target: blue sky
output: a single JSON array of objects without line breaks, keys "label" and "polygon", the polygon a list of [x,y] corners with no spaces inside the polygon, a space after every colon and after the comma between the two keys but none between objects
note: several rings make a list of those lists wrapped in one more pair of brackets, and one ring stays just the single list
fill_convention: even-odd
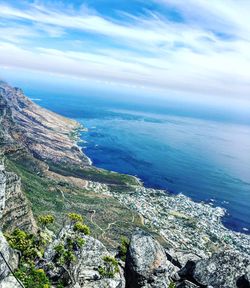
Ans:
[{"label": "blue sky", "polygon": [[5,68],[21,68],[40,71],[67,76],[98,79],[111,83],[123,83],[132,87],[155,87],[165,90],[183,91],[206,97],[222,96],[226,99],[241,99],[245,101],[250,101],[250,1],[240,0],[185,0],[91,0],[59,1],[55,0],[17,1],[12,0],[0,1],[0,67]]}]

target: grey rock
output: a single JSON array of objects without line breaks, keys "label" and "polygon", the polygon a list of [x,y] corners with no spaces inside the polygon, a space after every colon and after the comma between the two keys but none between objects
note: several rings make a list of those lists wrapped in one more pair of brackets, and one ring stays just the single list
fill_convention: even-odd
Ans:
[{"label": "grey rock", "polygon": [[250,288],[250,266],[249,264],[246,270],[246,273],[242,276],[238,278],[236,282],[237,286],[237,287],[242,288]]},{"label": "grey rock", "polygon": [[6,172],[4,164],[0,154],[0,227],[7,227],[9,231],[17,227],[21,228],[26,230],[35,232],[37,228],[30,206],[25,195],[21,189],[21,179],[14,173],[10,172]]},{"label": "grey rock", "polygon": [[182,252],[178,251],[175,254],[175,258],[178,263],[179,263],[181,267],[184,267],[188,261],[197,261],[201,259],[201,257],[197,256],[197,255],[190,252],[191,253],[186,252]]},{"label": "grey rock", "polygon": [[241,285],[249,285],[248,275],[249,271],[250,260],[249,256],[242,254],[238,252],[229,250],[214,254],[208,259],[202,259],[196,262],[189,261],[183,269],[178,273],[182,277],[192,278],[200,285],[207,286],[211,286],[215,288],[220,287],[226,288],[243,287],[250,287]]},{"label": "grey rock", "polygon": [[4,260],[4,258],[10,266],[12,270],[14,270],[18,267],[18,263],[19,259],[18,255],[14,250],[10,248],[6,240],[1,231],[0,232],[0,249],[1,253],[0,258],[0,281],[2,280],[10,274],[10,270],[6,264]]},{"label": "grey rock", "polygon": [[[77,260],[72,266],[67,269],[72,283],[72,287],[77,288],[75,287],[112,288],[125,288],[125,281],[122,269],[120,269],[119,273],[116,273],[114,279],[102,278],[98,271],[98,267],[104,266],[104,262],[102,258],[105,256],[111,256],[104,245],[100,241],[89,236],[82,235],[82,237],[85,241],[85,243],[81,249],[76,252]],[[54,250],[53,248],[66,238],[74,233],[69,227],[67,227],[61,231],[58,238],[51,244],[45,253],[45,261],[50,264],[53,260],[54,254]],[[66,272],[56,268],[50,269],[50,273],[54,273],[53,277],[56,279],[63,277],[61,273]]]},{"label": "grey rock", "polygon": [[193,288],[200,287],[191,282],[187,280],[185,280],[181,282],[176,284],[176,288]]},{"label": "grey rock", "polygon": [[101,280],[91,281],[86,282],[82,285],[78,283],[71,287],[73,288],[82,288],[80,287],[89,288],[120,288],[124,287],[119,280],[115,279],[99,279]]},{"label": "grey rock", "polygon": [[126,281],[126,285],[128,288],[147,287],[156,287],[154,288],[168,287],[170,282],[169,278],[175,273],[178,268],[173,265],[172,263],[167,260],[166,254],[163,248],[152,236],[145,232],[141,230],[137,229],[133,234],[131,240],[127,256],[126,264],[125,269]]},{"label": "grey rock", "polygon": [[1,162],[0,160],[0,219],[2,216],[3,210],[5,207],[5,198],[6,182],[6,177],[4,165],[1,158],[0,157]]},{"label": "grey rock", "polygon": [[19,284],[15,278],[16,277],[9,275],[11,276],[8,276],[1,281],[0,284],[0,288],[21,288],[20,284]]}]

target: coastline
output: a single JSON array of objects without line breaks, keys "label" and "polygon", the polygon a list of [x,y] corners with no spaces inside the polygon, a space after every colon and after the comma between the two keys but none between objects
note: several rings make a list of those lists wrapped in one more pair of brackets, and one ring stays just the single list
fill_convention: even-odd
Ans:
[{"label": "coastline", "polygon": [[[248,204],[242,203],[240,195],[245,195],[247,187],[242,185],[240,180],[236,183],[235,179],[227,170],[225,165],[225,172],[222,167],[211,166],[206,167],[206,162],[204,162],[199,173],[199,165],[193,166],[189,166],[187,156],[184,160],[177,158],[182,152],[177,155],[170,155],[168,149],[165,154],[169,156],[171,165],[165,169],[165,164],[168,158],[161,160],[162,153],[156,151],[144,148],[142,140],[145,139],[139,135],[134,142],[132,137],[136,137],[137,131],[129,132],[129,127],[135,127],[136,125],[124,123],[123,126],[128,129],[120,133],[116,128],[116,123],[112,124],[112,120],[103,124],[99,118],[96,120],[94,115],[86,118],[86,123],[84,123],[84,119],[80,119],[81,123],[87,125],[90,129],[90,132],[82,135],[82,139],[86,139],[88,143],[83,145],[87,154],[94,162],[98,168],[105,169],[119,173],[131,175],[138,175],[138,179],[145,187],[149,188],[166,190],[173,195],[183,193],[196,202],[203,202],[226,209],[226,212],[222,220],[223,224],[228,229],[248,235],[250,234]],[[163,175],[169,175],[171,178],[167,183]],[[182,168],[182,162],[184,167],[189,167],[189,170],[185,172],[185,168]],[[207,169],[207,176],[202,174]],[[148,155],[144,152],[151,152],[153,153]],[[123,142],[123,136],[127,137]],[[199,178],[199,174],[205,176]],[[190,161],[193,161],[191,154]],[[204,161],[210,161],[209,159],[205,159]],[[177,161],[173,160],[176,156]],[[236,188],[233,194],[233,188]],[[228,190],[224,189],[228,186]],[[110,125],[110,130],[107,129]],[[236,195],[238,191],[239,196]]]},{"label": "coastline", "polygon": [[[121,188],[91,181],[87,181],[85,188],[96,193],[113,197],[119,201],[121,205],[141,215],[141,221],[147,227],[157,232],[170,245],[173,250],[179,249],[179,248],[190,251],[202,257],[210,256],[213,250],[229,249],[233,249],[245,254],[250,250],[250,237],[247,233],[237,232],[224,226],[222,220],[226,213],[226,209],[221,207],[214,207],[207,203],[199,201],[195,201],[189,197],[182,194],[174,194],[168,191],[145,187],[144,184],[138,177],[131,176],[138,181],[138,185],[132,185],[121,191]],[[86,156],[83,149],[79,146],[82,153]],[[78,138],[82,132],[79,130]]]}]

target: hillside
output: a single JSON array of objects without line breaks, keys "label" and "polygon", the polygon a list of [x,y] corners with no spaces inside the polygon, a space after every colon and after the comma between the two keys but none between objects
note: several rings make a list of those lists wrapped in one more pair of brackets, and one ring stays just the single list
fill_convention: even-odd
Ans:
[{"label": "hillside", "polygon": [[[11,87],[2,81],[0,87],[0,155],[4,155],[6,170],[21,177],[22,190],[29,200],[33,212],[36,216],[41,213],[52,212],[58,215],[66,215],[68,211],[78,211],[84,214],[93,231],[100,237],[105,238],[105,231],[111,230],[107,238],[117,238],[117,229],[120,235],[133,230],[135,226],[141,225],[139,216],[125,208],[116,200],[108,196],[98,195],[88,187],[97,181],[111,185],[125,186],[129,184],[137,184],[138,180],[129,176],[98,169],[90,165],[90,161],[81,151],[76,144],[77,138],[77,131],[82,128],[77,122],[67,119],[40,107],[28,99],[20,89]],[[7,229],[11,229],[16,225],[3,217],[1,226]],[[109,222],[117,223],[116,227],[111,227],[107,229]]]}]

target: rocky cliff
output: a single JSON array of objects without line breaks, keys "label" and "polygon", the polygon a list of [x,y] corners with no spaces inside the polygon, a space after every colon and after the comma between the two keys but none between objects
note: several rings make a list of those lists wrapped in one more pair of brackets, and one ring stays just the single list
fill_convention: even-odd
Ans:
[{"label": "rocky cliff", "polygon": [[0,225],[5,231],[5,228],[10,229],[17,227],[27,230],[34,231],[36,230],[36,225],[31,209],[30,204],[21,189],[21,180],[15,173],[9,172],[5,172],[6,182],[4,200],[5,202],[1,220],[0,221]]},{"label": "rocky cliff", "polygon": [[1,144],[5,144],[6,148],[11,144],[20,145],[28,148],[31,153],[42,160],[50,160],[56,163],[59,162],[76,163],[79,165],[89,165],[89,159],[82,153],[69,136],[70,136],[74,129],[80,128],[79,124],[72,120],[67,119],[54,113],[40,107],[28,99],[19,88],[13,88],[1,81],[0,86],[0,106],[1,108],[0,121],[2,125],[1,132],[2,137]]},{"label": "rocky cliff", "polygon": [[21,179],[14,173],[6,171],[3,160],[1,159],[0,172],[0,227],[5,230],[6,229],[11,230],[16,227],[33,231],[37,230],[36,229],[36,225],[30,205],[25,195],[21,189]]}]

